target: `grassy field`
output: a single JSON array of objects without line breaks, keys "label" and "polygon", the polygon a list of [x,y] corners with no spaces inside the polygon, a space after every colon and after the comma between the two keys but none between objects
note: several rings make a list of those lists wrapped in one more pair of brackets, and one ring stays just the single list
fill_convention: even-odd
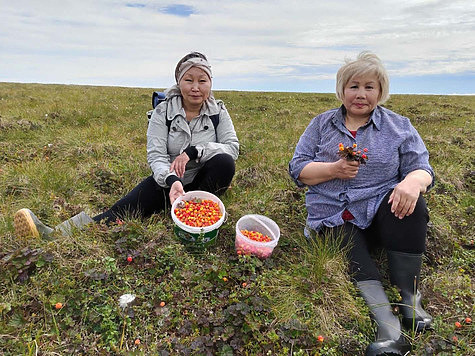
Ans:
[{"label": "grassy field", "polygon": [[[151,89],[0,83],[0,323],[0,353],[6,355],[45,355],[96,354],[141,355],[360,355],[373,339],[374,328],[366,308],[347,275],[345,258],[335,245],[328,241],[306,242],[302,233],[306,216],[303,190],[296,187],[287,174],[287,166],[299,137],[315,114],[340,105],[333,94],[320,94],[215,91],[215,96],[224,101],[233,119],[242,146],[232,187],[222,198],[230,217],[220,229],[217,245],[201,253],[190,253],[175,238],[169,211],[141,221],[133,217],[114,227],[92,225],[68,238],[55,236],[46,240],[20,240],[14,237],[13,216],[17,209],[28,207],[47,224],[53,226],[83,210],[92,215],[102,212],[151,173],[146,161],[146,112],[151,106]],[[474,274],[475,108],[475,96],[436,96],[394,95],[385,106],[411,119],[426,143],[437,178],[436,186],[426,196],[431,216],[427,250],[422,273],[422,289],[426,309],[435,317],[434,330],[421,335],[408,334],[415,355],[475,355],[475,331],[464,319],[475,317]],[[266,260],[237,255],[234,248],[235,224],[240,217],[250,213],[263,214],[275,220],[281,228],[281,239],[272,256]],[[135,304],[124,310],[119,307],[118,298],[126,292],[136,295]],[[384,276],[390,300],[397,303],[396,291]],[[375,257],[384,267],[386,263],[383,253],[376,252]]]}]

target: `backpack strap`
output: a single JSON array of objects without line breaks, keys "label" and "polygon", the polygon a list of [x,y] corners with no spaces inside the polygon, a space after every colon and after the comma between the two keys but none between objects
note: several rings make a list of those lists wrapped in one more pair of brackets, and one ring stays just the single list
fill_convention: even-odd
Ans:
[{"label": "backpack strap", "polygon": [[210,116],[210,118],[213,124],[216,136],[216,141],[218,141],[217,136],[217,127],[219,123],[220,114],[218,114]]}]

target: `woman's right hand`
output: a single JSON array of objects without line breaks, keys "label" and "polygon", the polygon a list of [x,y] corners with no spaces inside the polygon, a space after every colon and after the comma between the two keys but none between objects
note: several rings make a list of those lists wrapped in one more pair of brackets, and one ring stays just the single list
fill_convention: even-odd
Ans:
[{"label": "woman's right hand", "polygon": [[183,178],[186,169],[186,165],[190,159],[188,155],[184,152],[175,158],[170,167],[170,171],[175,171],[177,176],[180,178]]},{"label": "woman's right hand", "polygon": [[344,158],[340,159],[334,163],[334,177],[340,179],[350,179],[355,178],[357,174],[359,169],[360,163],[356,161],[351,161]]},{"label": "woman's right hand", "polygon": [[303,168],[299,176],[299,180],[304,184],[309,185],[315,185],[335,179],[351,179],[356,177],[359,169],[360,163],[355,161],[349,161],[346,159],[341,159],[335,162],[310,162]]},{"label": "woman's right hand", "polygon": [[173,204],[174,201],[185,193],[183,187],[182,183],[179,181],[175,181],[170,188],[169,196],[171,204]]}]

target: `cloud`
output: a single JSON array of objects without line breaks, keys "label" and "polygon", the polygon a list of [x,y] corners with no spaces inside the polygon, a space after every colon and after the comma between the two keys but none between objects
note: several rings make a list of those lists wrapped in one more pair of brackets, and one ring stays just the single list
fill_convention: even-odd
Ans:
[{"label": "cloud", "polygon": [[308,90],[329,86],[346,57],[353,58],[362,50],[371,50],[380,56],[392,77],[437,78],[441,75],[469,75],[474,73],[475,47],[475,3],[464,1],[395,1],[385,0],[360,4],[347,0],[332,2],[309,0],[294,2],[279,0],[236,0],[182,1],[178,2],[145,0],[135,1],[90,0],[76,1],[44,0],[40,2],[0,0],[2,7],[0,14],[0,81],[45,82],[163,87],[173,84],[174,64],[187,52],[197,50],[206,54],[211,62],[214,75],[214,85],[229,89],[251,90],[281,87]]}]

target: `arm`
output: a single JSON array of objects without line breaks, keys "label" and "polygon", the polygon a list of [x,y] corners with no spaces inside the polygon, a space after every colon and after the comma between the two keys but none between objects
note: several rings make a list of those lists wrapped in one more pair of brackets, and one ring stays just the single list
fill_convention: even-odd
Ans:
[{"label": "arm", "polygon": [[334,179],[349,179],[353,178],[357,175],[360,163],[353,161],[349,161],[345,159],[340,159],[335,162],[310,162],[303,168],[298,178],[299,181],[306,185],[315,185]]},{"label": "arm", "polygon": [[315,185],[335,179],[352,179],[357,175],[359,168],[359,163],[355,161],[349,161],[345,159],[340,159],[336,161],[329,161],[333,159],[333,154],[327,154],[325,160],[325,154],[320,154],[322,149],[321,140],[322,132],[333,132],[331,128],[324,128],[333,116],[333,112],[328,112],[315,117],[309,124],[297,143],[293,157],[289,164],[289,173],[298,186],[311,185]]},{"label": "arm", "polygon": [[391,204],[391,211],[400,219],[413,213],[420,194],[425,192],[432,187],[434,180],[434,173],[429,163],[429,154],[420,136],[415,128],[409,124],[407,135],[399,149],[400,161],[400,174],[403,178],[399,184],[397,184],[392,193],[388,202]]},{"label": "arm", "polygon": [[170,156],[167,149],[168,135],[168,128],[165,122],[166,118],[166,104],[160,104],[153,112],[148,126],[147,135],[147,160],[152,170],[155,181],[162,187],[166,187],[172,185],[178,178],[176,172],[171,171]]}]

